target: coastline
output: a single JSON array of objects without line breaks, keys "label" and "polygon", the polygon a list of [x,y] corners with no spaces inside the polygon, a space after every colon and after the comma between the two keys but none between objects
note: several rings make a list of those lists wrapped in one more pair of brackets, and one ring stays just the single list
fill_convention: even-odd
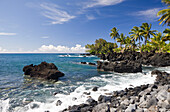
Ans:
[{"label": "coastline", "polygon": [[86,102],[86,103],[78,105],[75,105],[66,109],[60,112],[88,112],[86,111],[93,112],[125,112],[155,112],[159,111],[164,112],[169,112],[170,110],[170,80],[170,74],[165,72],[161,72],[157,70],[153,71],[152,70],[152,75],[156,75],[156,78],[153,84],[149,84],[128,88],[123,89],[125,90],[115,91],[114,91],[112,95],[100,95],[98,98],[98,100],[94,100],[93,98],[89,98]]},{"label": "coastline", "polygon": [[[87,103],[86,101],[91,98],[95,100],[96,101],[98,101],[98,98],[100,95],[107,96],[107,97],[113,95],[113,91],[120,91],[125,89],[126,88],[132,88],[145,84],[153,84],[156,77],[155,74],[152,78],[151,76],[151,72],[149,72],[153,70],[149,68],[151,67],[144,67],[144,69],[143,73],[120,73],[110,72],[104,73],[106,72],[101,72],[101,76],[96,76],[89,78],[88,79],[88,83],[84,83],[84,81],[78,86],[75,89],[75,90],[66,95],[59,92],[58,94],[56,90],[55,89],[56,93],[52,93],[51,95],[55,95],[55,98],[52,100],[48,99],[49,101],[45,102],[33,101],[29,101],[25,100],[21,101],[25,103],[30,102],[22,107],[17,107],[14,112],[20,112],[24,111],[29,112],[35,112],[35,111],[39,112],[43,112],[47,111],[52,112],[57,112],[61,111],[67,107],[75,105],[79,105],[82,103]],[[169,66],[167,67],[159,67],[158,69],[165,71],[169,71]],[[59,54],[58,56],[61,60],[62,58],[67,59],[78,59],[73,56],[73,58],[62,57]],[[75,65],[83,67],[88,67],[92,68],[89,66],[87,65],[81,65],[76,63]],[[107,83],[106,85],[95,85],[104,82],[109,82],[110,84]],[[88,59],[86,58],[77,56],[79,60]],[[92,89],[96,86],[97,87],[99,87],[97,91],[93,91]],[[9,104],[10,100],[6,101],[3,102],[6,102],[6,106],[11,105]],[[62,91],[64,87],[64,85],[62,88],[58,88]],[[157,67],[152,67],[150,68],[157,69]],[[118,81],[117,81],[115,80],[121,80],[120,84]],[[57,82],[60,83],[64,83],[61,81]],[[93,61],[97,59],[95,58],[93,58]],[[96,70],[95,67],[92,67],[93,68]],[[43,90],[45,91],[46,89],[44,88]],[[72,84],[72,82],[69,83]],[[96,84],[93,83],[96,82]],[[71,63],[70,66],[72,65]]]}]

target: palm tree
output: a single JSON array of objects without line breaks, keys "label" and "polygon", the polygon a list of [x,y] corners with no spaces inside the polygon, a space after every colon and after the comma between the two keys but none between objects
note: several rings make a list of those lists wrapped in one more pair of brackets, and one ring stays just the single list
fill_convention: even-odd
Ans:
[{"label": "palm tree", "polygon": [[165,44],[165,41],[164,40],[161,32],[157,33],[157,34],[152,37],[154,38],[151,38],[151,40],[150,44],[156,48],[160,50],[159,51],[160,53],[163,49]]},{"label": "palm tree", "polygon": [[157,32],[157,30],[151,30],[151,25],[152,27],[151,23],[150,25],[147,23],[143,23],[141,27],[140,25],[141,29],[141,34],[145,39],[145,46],[148,39],[149,37],[150,39],[150,35],[155,35],[155,32]]},{"label": "palm tree", "polygon": [[[159,24],[162,24],[163,23],[163,26],[164,24],[167,24],[168,26],[170,26],[170,0],[162,0],[162,2],[164,2],[165,4],[168,5],[168,8],[166,9],[161,10],[157,13],[157,16],[159,16],[162,15],[158,21],[160,21],[160,23]],[[164,22],[164,23],[163,22]]]},{"label": "palm tree", "polygon": [[167,28],[163,31],[164,35],[164,39],[165,41],[170,40],[170,29]]},{"label": "palm tree", "polygon": [[134,26],[132,30],[131,28],[131,32],[128,33],[131,34],[130,36],[137,41],[138,39],[139,41],[139,48],[141,48],[141,46],[140,42],[141,44],[140,40],[144,41],[143,40],[142,35],[141,31],[142,32],[139,27]]},{"label": "palm tree", "polygon": [[122,49],[122,46],[125,42],[125,38],[126,38],[123,34],[122,32],[120,35],[121,36],[116,39],[118,43],[119,42],[120,42],[120,46]]},{"label": "palm tree", "polygon": [[170,0],[162,0],[162,3],[163,1],[166,5],[170,5]]},{"label": "palm tree", "polygon": [[125,48],[126,48],[130,49],[131,47],[132,41],[132,37],[131,39],[128,35],[125,40]]},{"label": "palm tree", "polygon": [[119,37],[119,33],[118,32],[119,30],[115,27],[111,29],[110,37],[113,38],[114,38],[114,40]]}]

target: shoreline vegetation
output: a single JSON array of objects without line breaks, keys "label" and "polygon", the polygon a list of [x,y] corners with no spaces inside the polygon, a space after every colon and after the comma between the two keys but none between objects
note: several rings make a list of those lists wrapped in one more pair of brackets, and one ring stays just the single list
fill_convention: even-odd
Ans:
[{"label": "shoreline vegetation", "polygon": [[[111,29],[110,37],[114,39],[114,43],[105,41],[104,39],[99,39],[95,41],[95,44],[88,44],[85,46],[88,50],[87,51],[92,55],[96,55],[101,59],[106,61],[98,61],[97,66],[98,69],[106,71],[113,71],[121,73],[125,72],[130,73],[142,72],[142,65],[161,67],[170,66],[170,29],[166,28],[163,33],[156,30],[152,30],[152,25],[147,23],[143,23],[140,27],[134,26],[129,33],[129,36],[124,35],[123,33],[119,34],[119,30],[115,27]],[[112,95],[107,96],[101,95],[98,97],[98,101],[96,101],[92,98],[90,98],[83,104],[71,106],[61,112],[170,112],[170,74],[165,72],[157,71],[159,70],[155,70],[150,74],[156,75],[156,79],[154,84],[147,84],[139,86],[132,88],[126,88],[125,90],[117,91],[113,91]],[[170,26],[170,0],[162,0],[162,2],[166,4],[169,8],[159,11],[157,15],[162,17],[159,18],[160,24]],[[144,44],[140,43],[144,40]],[[97,91],[97,87],[95,87],[96,92]],[[119,44],[119,48],[118,46],[117,42]]]}]

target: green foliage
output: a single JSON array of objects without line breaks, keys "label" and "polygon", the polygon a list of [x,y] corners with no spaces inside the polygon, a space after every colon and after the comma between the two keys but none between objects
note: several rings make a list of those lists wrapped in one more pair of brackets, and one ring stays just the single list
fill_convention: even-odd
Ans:
[{"label": "green foliage", "polygon": [[148,51],[149,52],[153,50],[153,47],[149,44],[148,43],[145,45],[143,44],[141,48],[141,51],[144,52]]},{"label": "green foliage", "polygon": [[170,29],[167,28],[163,31],[164,35],[164,40],[167,41],[169,40],[170,42]]},{"label": "green foliage", "polygon": [[121,48],[124,43],[125,45],[125,38],[126,38],[122,32],[121,35],[115,40],[118,40],[116,41],[120,43],[120,46]]},{"label": "green foliage", "polygon": [[153,25],[147,23],[143,23],[141,27],[140,25],[141,29],[141,34],[145,39],[145,46],[148,39],[149,39],[151,35],[154,36],[157,31],[158,30],[151,30],[151,26]]},{"label": "green foliage", "polygon": [[134,26],[132,30],[131,28],[131,32],[128,33],[132,35],[130,35],[134,40],[138,41],[139,40],[139,48],[141,48],[141,42],[140,41],[143,40],[142,35],[142,29],[141,31],[140,27],[138,27]]},{"label": "green foliage", "polygon": [[99,54],[103,53],[104,54],[113,52],[113,49],[118,47],[116,43],[107,42],[107,41],[103,39],[99,39],[94,42],[96,43],[91,45],[87,44],[85,47],[89,50],[86,51],[92,54]]},{"label": "green foliage", "polygon": [[119,33],[118,32],[119,30],[115,27],[111,29],[110,37],[113,38],[114,38],[114,40],[119,37]]},{"label": "green foliage", "polygon": [[[162,32],[156,33],[159,31],[155,30],[151,30],[151,26],[153,25],[147,23],[143,23],[140,27],[134,26],[132,30],[131,28],[131,32],[129,32],[130,36],[125,36],[122,32],[119,36],[118,30],[116,27],[112,28],[110,35],[112,39],[113,38],[118,42],[116,43],[120,43],[120,47],[118,49],[118,45],[115,43],[107,42],[107,41],[103,39],[99,39],[95,41],[95,44],[90,45],[88,44],[86,45],[87,51],[88,52],[92,54],[105,54],[113,52],[123,52],[124,50],[137,51],[147,51],[149,52],[153,50],[156,50],[156,52],[170,52],[170,43],[166,43],[170,41],[170,29],[168,29],[168,28],[163,31],[164,34],[160,33]],[[140,41],[144,39],[143,38],[145,39],[145,44],[142,44],[142,47]],[[138,43],[135,42],[139,41],[138,42]]]},{"label": "green foliage", "polygon": [[[161,10],[157,13],[157,16],[161,16],[160,19],[158,21],[160,21],[160,23],[159,24],[162,24],[163,23],[163,25],[167,24],[168,26],[170,26],[170,0],[162,0],[163,3],[165,3],[166,5],[168,5],[168,8],[166,9]],[[162,16],[161,15],[162,15]]]}]

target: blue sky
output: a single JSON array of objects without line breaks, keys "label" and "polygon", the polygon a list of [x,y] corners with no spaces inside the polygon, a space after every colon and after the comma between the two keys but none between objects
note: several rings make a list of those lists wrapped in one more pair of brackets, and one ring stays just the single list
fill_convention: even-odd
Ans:
[{"label": "blue sky", "polygon": [[87,44],[92,44],[95,40],[99,38],[103,38],[109,41],[113,41],[109,36],[110,31],[113,27],[117,27],[119,30],[119,32],[128,35],[128,32],[135,26],[140,26],[143,22],[147,22],[152,24],[152,28],[162,32],[166,27],[166,26],[159,25],[158,18],[155,14],[161,9],[167,7],[161,3],[161,0],[0,0],[0,52],[64,52],[82,52],[86,49],[83,47]]}]

